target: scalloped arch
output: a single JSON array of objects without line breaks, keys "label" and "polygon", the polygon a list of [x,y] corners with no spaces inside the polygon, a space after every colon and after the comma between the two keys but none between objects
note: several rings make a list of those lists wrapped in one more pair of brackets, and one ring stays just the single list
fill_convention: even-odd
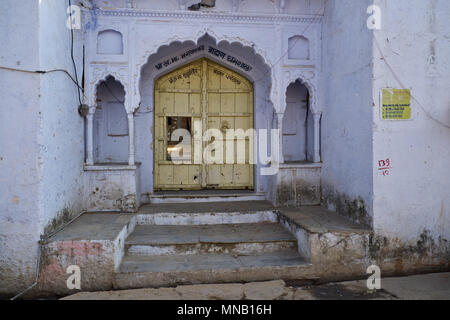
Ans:
[{"label": "scalloped arch", "polygon": [[244,47],[248,47],[252,49],[255,55],[261,59],[270,72],[271,78],[271,84],[270,99],[273,104],[276,90],[276,82],[274,70],[266,52],[257,47],[253,42],[240,37],[226,36],[227,35],[219,36],[212,30],[208,28],[203,28],[193,35],[186,37],[180,37],[176,35],[154,45],[146,51],[138,60],[135,67],[135,73],[133,77],[135,79],[134,86],[135,84],[134,97],[135,101],[133,103],[135,110],[139,107],[141,100],[140,84],[142,79],[142,74],[145,67],[153,55],[157,54],[160,49],[166,46],[169,46],[177,42],[183,43],[187,42],[191,42],[198,44],[201,38],[207,35],[214,39],[216,45],[222,42],[226,42],[230,44],[235,43],[239,43]]},{"label": "scalloped arch", "polygon": [[[287,89],[290,84],[294,83],[298,80],[304,85],[306,86],[309,92],[310,96],[310,109],[313,114],[320,114],[321,112],[318,107],[317,102],[317,92],[316,85],[314,81],[312,81],[316,76],[315,72],[311,71],[304,71],[300,72],[295,72],[297,73],[288,72],[288,76],[287,76],[284,94],[285,98],[287,93]],[[286,109],[286,105],[284,102],[283,109],[283,113]],[[307,76],[310,75],[310,77]]]},{"label": "scalloped arch", "polygon": [[126,86],[124,84],[126,82],[120,74],[114,71],[109,70],[104,72],[100,76],[96,77],[92,86],[91,85],[92,91],[89,95],[91,101],[89,102],[90,110],[93,109],[95,113],[96,105],[96,100],[98,92],[98,88],[101,83],[106,81],[110,77],[116,81],[120,83],[123,88],[124,92],[124,103],[127,113],[134,111],[126,107],[130,105],[129,101],[130,99],[129,93]]}]

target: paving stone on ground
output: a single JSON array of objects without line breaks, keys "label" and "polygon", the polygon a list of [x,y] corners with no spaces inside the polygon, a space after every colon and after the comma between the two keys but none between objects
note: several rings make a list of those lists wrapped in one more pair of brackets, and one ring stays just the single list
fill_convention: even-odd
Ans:
[{"label": "paving stone on ground", "polygon": [[244,293],[245,299],[252,300],[273,300],[280,299],[284,296],[288,295],[289,289],[283,280],[277,280],[273,281],[263,282],[258,282],[248,283],[244,284]]},{"label": "paving stone on ground", "polygon": [[317,300],[317,298],[312,294],[308,290],[300,288],[296,288],[293,292],[292,296],[292,300]]},{"label": "paving stone on ground", "polygon": [[176,287],[176,291],[180,294],[181,298],[185,300],[241,300],[243,297],[243,284],[207,284],[205,285],[188,285],[180,286]]},{"label": "paving stone on ground", "polygon": [[181,298],[179,293],[173,288],[162,288],[156,289],[150,288],[148,289],[142,289],[122,290],[114,291],[92,292],[82,292],[69,296],[63,298],[60,300],[178,300]]},{"label": "paving stone on ground", "polygon": [[237,283],[225,284],[183,285],[175,288],[141,289],[94,292],[82,292],[63,298],[65,300],[238,300],[242,299],[255,300],[273,300],[277,299],[284,300],[394,300],[401,299],[424,300],[450,300],[450,273],[438,273],[394,278],[382,278],[382,290],[367,290],[366,280],[351,281],[313,286],[297,287],[290,287],[282,280],[241,284]]}]

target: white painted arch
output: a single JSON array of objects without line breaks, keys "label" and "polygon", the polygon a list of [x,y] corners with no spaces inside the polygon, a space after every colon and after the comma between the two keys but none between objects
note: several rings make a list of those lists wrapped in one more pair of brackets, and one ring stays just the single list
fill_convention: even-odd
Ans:
[{"label": "white painted arch", "polygon": [[[161,48],[168,47],[176,43],[192,43],[197,46],[201,40],[207,36],[214,40],[215,45],[217,46],[222,43],[226,43],[230,44],[239,43],[242,47],[251,48],[255,56],[262,60],[268,71],[266,75],[270,75],[270,81],[271,85],[270,92],[270,99],[274,107],[276,108],[277,94],[278,96],[276,72],[274,72],[273,63],[269,58],[269,54],[252,41],[246,39],[238,36],[233,36],[225,34],[219,34],[210,28],[201,27],[196,33],[188,36],[184,36],[174,35],[162,40],[150,48],[146,49],[137,61],[138,61],[134,69],[135,71],[132,77],[134,86],[133,105],[136,110],[139,107],[142,101],[142,97],[140,87],[142,80],[142,74],[144,69],[148,64],[151,58],[158,53]],[[227,67],[241,74],[253,82],[253,83],[262,80],[258,78],[251,74],[244,74],[237,68],[233,68],[233,66],[225,65]],[[170,69],[172,70],[183,64],[176,64]]]}]

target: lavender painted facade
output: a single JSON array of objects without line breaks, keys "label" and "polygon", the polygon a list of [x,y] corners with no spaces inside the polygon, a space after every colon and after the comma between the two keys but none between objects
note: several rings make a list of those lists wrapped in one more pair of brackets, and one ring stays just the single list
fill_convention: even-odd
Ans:
[{"label": "lavender painted facade", "polygon": [[[181,0],[148,1],[140,0],[72,1],[80,10],[80,29],[69,30],[66,26],[69,1],[51,0],[5,1],[0,4],[0,68],[0,210],[0,295],[14,295],[34,282],[40,239],[84,211],[136,212],[142,204],[161,202],[154,191],[154,83],[159,77],[201,58],[206,58],[243,76],[254,85],[254,129],[278,129],[278,171],[274,176],[259,173],[268,164],[256,163],[252,198],[267,200],[277,206],[323,205],[373,229],[370,245],[378,248],[371,259],[381,265],[401,248],[410,248],[419,258],[439,256],[450,260],[450,94],[448,88],[450,81],[450,4],[445,0],[384,1],[370,0],[218,0],[214,7],[202,7],[197,11],[188,10],[188,2]],[[409,120],[383,120],[381,94],[383,88],[410,89],[412,114]],[[381,9],[381,29],[369,29],[367,8],[373,4]],[[64,71],[37,73],[33,71],[64,69],[75,79],[75,64],[80,91]],[[86,106],[86,115],[80,116],[80,103]]]}]

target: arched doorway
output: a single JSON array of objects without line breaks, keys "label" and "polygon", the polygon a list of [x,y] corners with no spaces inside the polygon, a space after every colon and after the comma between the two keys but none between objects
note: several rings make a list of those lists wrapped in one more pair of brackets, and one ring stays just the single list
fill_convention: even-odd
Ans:
[{"label": "arched doorway", "polygon": [[[254,176],[252,159],[253,147],[253,122],[253,84],[241,75],[208,59],[203,58],[184,66],[161,77],[155,82],[154,109],[154,190],[237,189],[254,189]],[[237,137],[229,134],[232,129],[247,133]]]}]

